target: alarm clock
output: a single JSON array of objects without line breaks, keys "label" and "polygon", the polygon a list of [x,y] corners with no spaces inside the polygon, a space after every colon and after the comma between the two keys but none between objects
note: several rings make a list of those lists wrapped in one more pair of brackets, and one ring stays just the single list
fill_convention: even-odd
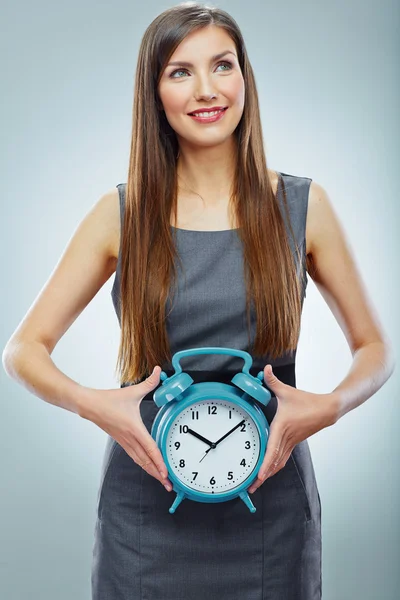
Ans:
[{"label": "alarm clock", "polygon": [[[272,397],[269,390],[262,386],[264,376],[261,370],[255,378],[249,372],[253,358],[245,351],[220,347],[203,347],[179,351],[173,355],[172,363],[175,373],[170,377],[162,370],[160,377],[163,383],[153,394],[154,403],[160,408],[153,422],[151,434],[161,452],[168,471],[168,476],[177,495],[168,512],[173,513],[185,497],[194,501],[212,503],[227,501],[239,496],[252,513],[257,512],[246,490],[256,478],[265,455],[269,434],[269,423],[256,401],[266,406]],[[188,373],[182,372],[180,359],[197,354],[227,354],[243,358],[244,364],[242,371],[235,374],[231,381],[234,386],[224,383],[210,381],[195,383]]]}]

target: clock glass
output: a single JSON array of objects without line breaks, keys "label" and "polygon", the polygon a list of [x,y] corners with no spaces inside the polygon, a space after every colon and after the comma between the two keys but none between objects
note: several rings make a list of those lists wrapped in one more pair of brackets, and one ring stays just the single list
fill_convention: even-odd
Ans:
[{"label": "clock glass", "polygon": [[209,398],[195,401],[179,413],[171,423],[166,434],[166,453],[170,469],[181,482],[191,489],[207,494],[217,494],[231,491],[241,485],[253,472],[260,457],[260,439],[258,427],[252,416],[244,408],[227,400]]}]

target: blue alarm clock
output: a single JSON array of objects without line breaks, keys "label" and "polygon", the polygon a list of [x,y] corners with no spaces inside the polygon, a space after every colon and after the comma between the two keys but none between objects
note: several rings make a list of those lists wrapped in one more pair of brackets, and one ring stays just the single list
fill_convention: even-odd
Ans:
[{"label": "blue alarm clock", "polygon": [[[168,476],[177,495],[168,512],[173,513],[185,497],[198,502],[223,502],[239,496],[253,514],[256,510],[246,490],[256,478],[265,455],[269,434],[269,424],[263,412],[253,399],[266,406],[272,397],[269,390],[262,386],[264,376],[261,370],[255,378],[249,372],[253,358],[245,351],[220,347],[203,347],[176,352],[171,360],[175,373],[170,377],[162,370],[160,377],[163,383],[153,394],[154,403],[160,408],[153,422],[151,433],[161,452],[168,471]],[[243,371],[234,375],[231,381],[235,386],[218,382],[203,382],[195,384],[189,374],[182,371],[179,359],[198,354],[227,354],[244,358]]]}]

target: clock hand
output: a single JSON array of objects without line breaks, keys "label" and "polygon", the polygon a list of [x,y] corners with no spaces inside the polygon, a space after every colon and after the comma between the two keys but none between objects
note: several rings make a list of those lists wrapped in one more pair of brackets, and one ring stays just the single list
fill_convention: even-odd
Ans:
[{"label": "clock hand", "polygon": [[199,462],[201,462],[207,455],[210,450],[216,447],[216,444],[212,442],[211,442],[196,432],[189,428],[188,427],[187,432],[190,433],[199,439],[207,443],[210,447],[206,450],[205,455],[201,458]]},{"label": "clock hand", "polygon": [[241,421],[228,432],[216,442],[210,445],[210,448],[207,449],[204,456],[201,458],[199,462],[201,462],[207,455],[210,450],[216,448],[217,445],[232,433],[241,425],[245,422],[245,419]]},{"label": "clock hand", "polygon": [[195,437],[199,439],[207,444],[211,447],[215,446],[214,445],[213,442],[211,442],[207,439],[198,433],[193,430],[189,428],[188,427],[187,432],[191,434]]},{"label": "clock hand", "polygon": [[222,441],[232,433],[240,426],[245,422],[245,419],[241,419],[243,420],[241,421],[229,431],[216,442],[215,441],[214,447],[215,447]]},{"label": "clock hand", "polygon": [[209,451],[215,447],[214,443],[211,447],[206,450],[205,455],[201,458],[199,462],[201,462],[207,455]]}]

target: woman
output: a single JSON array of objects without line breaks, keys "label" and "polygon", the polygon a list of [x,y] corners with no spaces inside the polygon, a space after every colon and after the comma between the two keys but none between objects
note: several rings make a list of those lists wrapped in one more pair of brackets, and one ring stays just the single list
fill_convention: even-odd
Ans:
[{"label": "woman", "polygon": [[[389,378],[394,368],[390,345],[373,311],[325,189],[308,178],[271,171],[266,165],[255,80],[238,25],[225,11],[193,3],[167,9],[150,24],[141,42],[136,78],[131,151],[127,182],[103,195],[77,230],[49,282],[8,343],[3,357],[7,371],[41,398],[90,420],[109,433],[99,494],[93,554],[92,593],[93,600],[187,600],[262,600],[316,600],[321,598],[321,505],[307,439],[371,397]],[[219,345],[249,351],[253,358],[252,375],[264,369],[264,381],[274,397],[264,410],[271,427],[265,459],[250,490],[257,513],[248,512],[239,498],[212,505],[185,500],[174,514],[167,512],[174,498],[158,484],[170,485],[163,458],[149,432],[158,409],[152,399],[162,371],[172,375],[171,356],[179,349]],[[49,356],[64,333],[115,271],[112,297],[122,330],[118,361],[121,390],[94,390],[77,384],[57,369]],[[354,359],[349,375],[330,393],[316,394],[295,389],[295,359],[308,273],[314,280],[345,333]],[[237,357],[202,355],[188,358],[184,369],[197,381],[229,381],[243,366]]]}]

